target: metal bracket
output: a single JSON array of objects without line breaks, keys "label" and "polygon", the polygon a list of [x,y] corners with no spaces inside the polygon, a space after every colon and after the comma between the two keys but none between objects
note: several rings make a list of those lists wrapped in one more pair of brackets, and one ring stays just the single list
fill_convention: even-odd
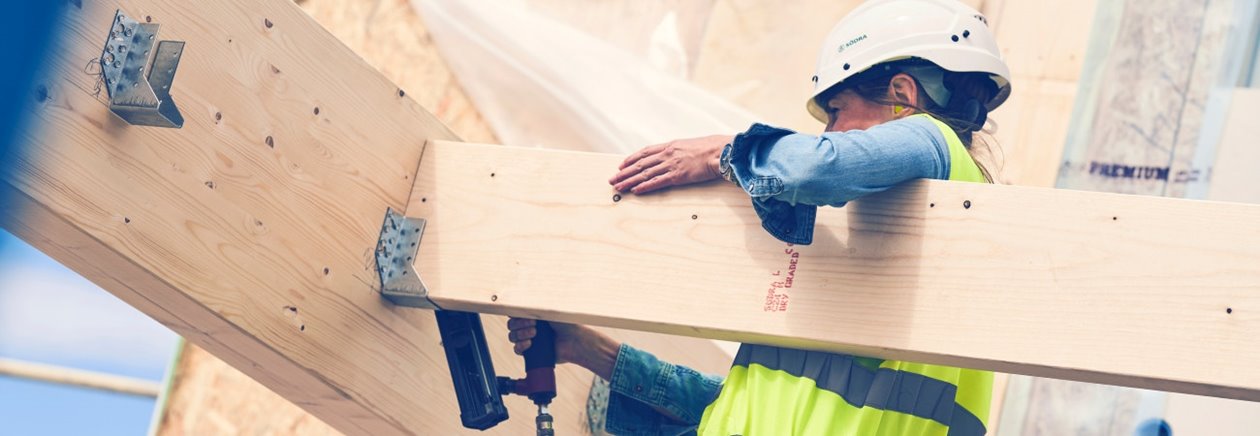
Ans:
[{"label": "metal bracket", "polygon": [[397,305],[433,309],[439,309],[428,297],[427,289],[414,267],[414,260],[417,255],[422,234],[426,223],[425,219],[405,217],[392,209],[387,209],[380,233],[375,254],[378,274],[381,282],[381,293],[382,297]]},{"label": "metal bracket", "polygon": [[[120,8],[116,13],[100,59],[100,63],[110,103],[110,110],[129,124],[159,127],[181,128],[184,120],[170,95],[170,88],[185,45],[184,41],[154,41],[160,25],[151,23],[141,23],[129,17]],[[152,62],[148,61],[153,51]]]}]

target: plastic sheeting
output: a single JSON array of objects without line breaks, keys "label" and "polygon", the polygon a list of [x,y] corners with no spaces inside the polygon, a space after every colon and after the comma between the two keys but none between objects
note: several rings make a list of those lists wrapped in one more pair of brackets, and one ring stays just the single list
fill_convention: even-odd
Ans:
[{"label": "plastic sheeting", "polygon": [[[667,14],[650,37],[651,49],[645,59],[536,12],[520,1],[499,1],[489,8],[485,3],[450,0],[412,0],[442,54],[481,113],[504,144],[627,154],[644,146],[674,139],[743,131],[756,119],[754,115],[678,77],[689,62],[677,39],[675,16]],[[653,61],[674,73],[667,73],[651,66]]]}]

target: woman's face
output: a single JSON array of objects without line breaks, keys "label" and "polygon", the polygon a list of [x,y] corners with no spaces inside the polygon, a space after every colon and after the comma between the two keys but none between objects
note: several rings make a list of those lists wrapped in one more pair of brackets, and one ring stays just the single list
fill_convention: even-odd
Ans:
[{"label": "woman's face", "polygon": [[840,132],[852,130],[865,130],[874,126],[894,119],[895,115],[891,106],[872,102],[863,98],[851,89],[847,89],[833,96],[825,107],[829,117],[825,132]]}]

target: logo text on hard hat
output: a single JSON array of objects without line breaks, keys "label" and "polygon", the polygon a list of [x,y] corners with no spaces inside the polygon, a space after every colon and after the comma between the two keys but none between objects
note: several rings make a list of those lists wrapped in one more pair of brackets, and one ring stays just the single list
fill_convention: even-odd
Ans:
[{"label": "logo text on hard hat", "polygon": [[866,34],[863,34],[859,36],[852,39],[847,42],[840,45],[838,49],[837,53],[842,53],[848,48],[868,38]]}]

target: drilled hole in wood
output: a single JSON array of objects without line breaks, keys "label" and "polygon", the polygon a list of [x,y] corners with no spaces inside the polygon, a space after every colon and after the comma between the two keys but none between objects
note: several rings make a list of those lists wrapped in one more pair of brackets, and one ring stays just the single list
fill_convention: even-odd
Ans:
[{"label": "drilled hole in wood", "polygon": [[698,219],[698,215],[694,214],[692,216],[691,214],[691,219],[695,220]]},{"label": "drilled hole in wood", "polygon": [[1118,217],[1114,216],[1112,217],[1113,221],[1119,220],[1118,219]]},{"label": "drilled hole in wood", "polygon": [[422,198],[421,201],[422,203],[427,202],[427,198]]},{"label": "drilled hole in wood", "polygon": [[969,209],[971,207],[971,203],[970,200],[965,200],[963,203],[963,205],[965,209]]},{"label": "drilled hole in wood", "polygon": [[405,95],[405,91],[401,89],[398,89],[398,96],[400,97],[404,97]]},{"label": "drilled hole in wood", "polygon": [[266,136],[265,141],[266,145],[272,148],[274,148],[274,140],[272,136]]},{"label": "drilled hole in wood", "polygon": [[211,181],[209,181],[205,182],[205,184],[208,188],[213,189],[215,189],[215,182]]},{"label": "drilled hole in wood", "polygon": [[1226,311],[1227,314],[1232,314],[1233,310],[1232,308],[1227,308]]},{"label": "drilled hole in wood", "polygon": [[305,325],[303,324],[299,326],[299,330],[303,332],[304,332],[305,328]]},{"label": "drilled hole in wood", "polygon": [[37,102],[42,103],[49,99],[49,93],[48,88],[44,85],[39,85],[36,91],[36,98]]},{"label": "drilled hole in wood", "polygon": [[612,198],[612,199],[614,202],[618,202],[622,199],[621,195],[617,194],[614,194]]},{"label": "drilled hole in wood", "polygon": [[124,217],[124,222],[129,224],[131,221],[129,217]]},{"label": "drilled hole in wood", "polygon": [[150,16],[146,16],[145,19],[146,23],[151,23],[152,21],[152,17]]},{"label": "drilled hole in wood", "polygon": [[218,122],[222,120],[222,116],[221,112],[216,112],[214,116],[215,117],[215,121]]},{"label": "drilled hole in wood", "polygon": [[318,107],[314,107],[313,111],[314,115],[319,115],[320,111],[320,108]]},{"label": "drilled hole in wood", "polygon": [[265,19],[264,22],[266,28],[271,28],[273,27],[273,23],[268,19]]},{"label": "drilled hole in wood", "polygon": [[934,208],[935,204],[936,203],[930,203],[929,206],[930,208]]},{"label": "drilled hole in wood", "polygon": [[326,267],[324,268],[323,269],[323,274],[325,275],[329,275],[330,273],[330,268]]},{"label": "drilled hole in wood", "polygon": [[497,295],[492,295],[490,299],[491,299],[492,302],[497,301],[498,297]]},{"label": "drilled hole in wood", "polygon": [[495,177],[496,175],[496,173],[492,173],[491,172],[490,177]]}]

